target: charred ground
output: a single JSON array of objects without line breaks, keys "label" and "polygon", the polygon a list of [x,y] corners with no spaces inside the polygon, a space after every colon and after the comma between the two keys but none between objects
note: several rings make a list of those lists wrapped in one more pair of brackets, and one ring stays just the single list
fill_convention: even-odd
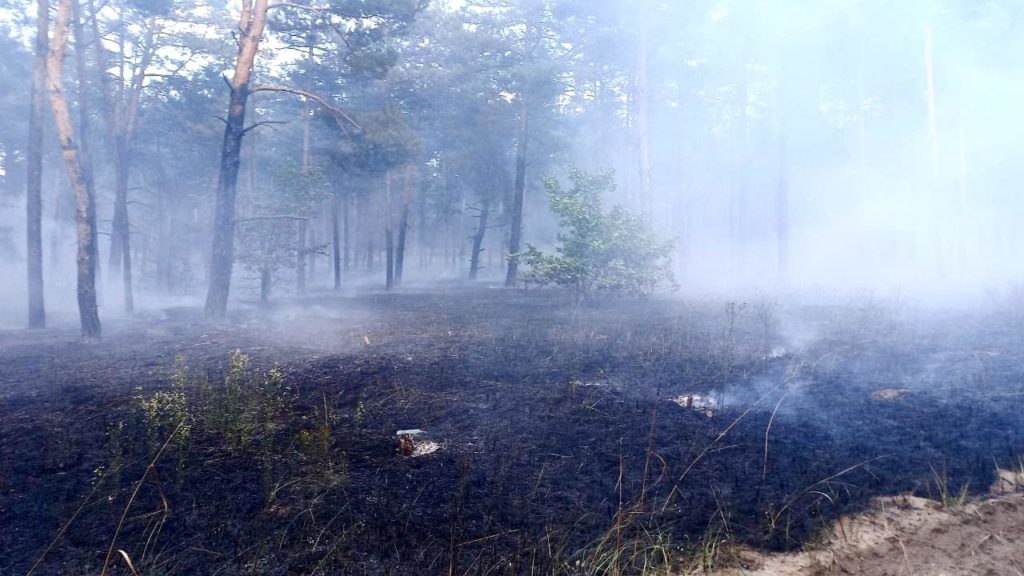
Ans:
[{"label": "charred ground", "polygon": [[[927,312],[890,304],[784,305],[765,300],[742,302],[617,301],[583,308],[552,292],[455,289],[443,292],[311,298],[290,306],[241,312],[230,327],[202,324],[191,309],[179,309],[121,324],[101,344],[77,344],[73,333],[52,332],[0,334],[0,549],[0,574],[25,574],[41,558],[36,574],[98,573],[112,547],[112,573],[129,573],[121,549],[143,573],[264,574],[592,573],[664,561],[695,564],[713,561],[726,541],[787,550],[814,538],[831,517],[862,508],[874,496],[911,491],[936,498],[991,485],[996,466],[1013,466],[1024,451],[1024,371],[1020,317],[1003,309]],[[441,449],[413,459],[398,455],[395,430],[421,428]],[[714,408],[691,409],[671,400],[692,395],[714,398]]]}]

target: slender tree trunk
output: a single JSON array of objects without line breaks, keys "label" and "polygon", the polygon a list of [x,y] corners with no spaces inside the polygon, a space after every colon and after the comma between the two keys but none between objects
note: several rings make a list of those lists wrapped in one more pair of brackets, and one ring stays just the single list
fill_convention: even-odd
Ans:
[{"label": "slender tree trunk", "polygon": [[[91,131],[91,110],[88,92],[89,84],[85,53],[87,49],[82,20],[83,16],[80,0],[73,0],[72,5],[72,33],[74,37],[75,47],[77,90],[77,101],[79,116],[79,151],[84,175],[95,207],[95,182],[90,141]],[[96,220],[94,217],[92,224],[95,241],[93,259],[96,278],[101,278],[101,264],[99,256],[99,246]],[[102,302],[102,280],[97,285],[97,295],[98,301]]]},{"label": "slender tree trunk", "polygon": [[385,214],[385,227],[386,259],[386,290],[391,290],[394,286],[394,249],[393,226],[392,203],[392,192],[391,173],[389,169],[385,174],[385,197],[386,201]]},{"label": "slender tree trunk", "polygon": [[746,236],[746,211],[749,183],[748,168],[749,160],[748,139],[749,123],[747,115],[749,96],[748,74],[749,48],[745,43],[743,50],[743,56],[740,67],[734,106],[737,119],[734,164],[735,187],[729,203],[729,218],[730,244],[734,271],[744,270],[746,256],[745,244]]},{"label": "slender tree trunk", "polygon": [[129,219],[127,206],[128,184],[128,158],[126,138],[123,134],[118,134],[115,140],[115,197],[114,216],[112,224],[112,236],[110,262],[110,275],[116,275],[120,271],[123,285],[125,313],[130,314],[134,313],[134,308]]},{"label": "slender tree trunk", "polygon": [[789,195],[787,165],[787,153],[785,139],[780,125],[780,131],[778,137],[778,174],[777,178],[775,203],[777,254],[777,276],[779,284],[784,286],[787,281],[789,273]]},{"label": "slender tree trunk", "polygon": [[266,304],[269,300],[272,282],[271,271],[267,268],[262,268],[260,275],[260,303]]},{"label": "slender tree trunk", "polygon": [[[108,262],[108,278],[112,281],[121,275],[127,223],[127,181],[122,179],[122,175],[127,175],[124,166],[124,151],[123,136],[118,124],[121,120],[121,97],[124,91],[125,57],[125,31],[122,21],[118,36],[119,57],[117,61],[120,81],[115,94],[106,72],[105,52],[101,42],[97,41],[96,52],[99,65],[102,90],[105,104],[105,115],[109,138],[113,146],[115,190]],[[94,18],[95,36],[99,39],[98,19]]]},{"label": "slender tree trunk", "polygon": [[426,237],[426,194],[421,193],[417,195],[417,223],[415,236],[418,255],[419,255],[419,268],[424,270],[428,265],[428,257],[432,266],[434,245],[436,234],[428,241]]},{"label": "slender tree trunk", "polygon": [[[303,117],[304,121],[303,130],[303,141],[302,164],[303,185],[308,199],[311,195],[311,186],[310,179],[312,159],[311,138],[311,106],[309,98],[304,98]],[[307,253],[312,264],[312,251],[307,249],[307,219],[299,222],[299,247],[296,270],[297,274],[297,291],[300,296],[306,294],[307,275],[306,261]],[[312,61],[312,43],[308,43],[307,65]],[[303,206],[303,211],[308,207]]]},{"label": "slender tree trunk", "polygon": [[464,235],[467,228],[469,227],[467,221],[467,214],[468,208],[465,197],[464,189],[460,185],[459,190],[459,224],[457,234],[453,239],[456,245],[453,248],[453,263],[459,273],[463,272],[466,260],[466,244]]},{"label": "slender tree trunk", "polygon": [[509,245],[509,256],[505,285],[513,288],[517,282],[519,255],[521,249],[524,202],[526,182],[526,166],[527,144],[529,132],[529,117],[527,96],[525,90],[520,96],[520,108],[519,131],[516,153],[515,170],[514,195]]},{"label": "slender tree trunk", "polygon": [[306,294],[306,264],[307,242],[307,219],[301,219],[298,223],[298,246],[296,262],[297,282],[297,293],[301,296]]},{"label": "slender tree trunk", "polygon": [[308,231],[307,256],[308,256],[307,273],[307,284],[310,286],[315,286],[317,278],[317,260],[319,241],[318,229],[322,226],[320,219],[313,216],[310,221],[311,226]]},{"label": "slender tree trunk", "polygon": [[339,290],[341,286],[341,252],[342,248],[340,238],[339,228],[340,212],[339,202],[341,201],[339,191],[335,188],[332,195],[331,204],[332,261],[333,271],[334,289]]},{"label": "slender tree trunk", "polygon": [[635,115],[637,136],[639,152],[639,172],[640,184],[639,197],[640,211],[645,219],[649,219],[652,207],[653,182],[652,177],[651,153],[649,75],[649,40],[646,25],[641,24],[640,34],[638,39],[635,95],[636,103]]},{"label": "slender tree trunk", "polygon": [[403,273],[406,248],[409,212],[409,207],[406,203],[402,209],[400,220],[397,243],[395,258],[395,262],[394,283],[396,287],[401,286],[403,277]]},{"label": "slender tree trunk", "polygon": [[482,246],[486,233],[490,211],[490,194],[484,194],[483,203],[479,213],[477,229],[473,237],[473,242],[470,260],[470,265],[469,278],[474,281],[477,277],[480,266],[480,257],[483,250]]},{"label": "slender tree trunk", "polygon": [[102,334],[96,299],[94,258],[95,252],[95,207],[74,138],[74,132],[63,82],[63,62],[69,31],[69,24],[72,8],[72,0],[59,0],[53,38],[47,60],[47,87],[62,154],[76,202],[76,223],[78,243],[77,258],[78,282],[77,291],[82,336],[86,339],[98,338]]},{"label": "slender tree trunk", "polygon": [[927,107],[929,156],[932,179],[937,180],[939,156],[939,147],[935,89],[934,70],[932,24],[928,22],[925,26],[925,54],[927,89]]},{"label": "slender tree trunk", "polygon": [[171,284],[171,236],[170,231],[174,229],[171,213],[168,208],[168,198],[166,182],[163,169],[160,148],[158,143],[156,159],[157,180],[156,185],[158,208],[158,216],[157,275],[159,288],[166,292],[170,292]]},{"label": "slender tree trunk", "polygon": [[113,279],[120,275],[122,281],[125,311],[129,314],[134,313],[133,281],[129,214],[127,201],[132,141],[134,135],[135,119],[141,97],[145,75],[155,50],[152,21],[147,27],[147,33],[140,47],[142,55],[130,78],[126,78],[125,38],[123,24],[119,34],[119,84],[115,92],[107,75],[106,54],[100,41],[100,33],[93,0],[90,0],[96,59],[99,64],[99,76],[104,102],[104,115],[109,140],[113,147],[115,190],[109,258],[109,278]]},{"label": "slender tree trunk", "polygon": [[28,302],[28,327],[32,329],[43,329],[46,325],[44,297],[42,235],[42,156],[45,97],[49,26],[48,14],[49,0],[37,0],[36,31],[31,108],[29,120],[29,138],[27,148],[27,195],[26,206]]},{"label": "slender tree trunk", "polygon": [[402,281],[406,248],[407,235],[409,215],[411,199],[413,190],[414,175],[415,167],[410,163],[407,167],[405,180],[402,206],[401,211],[395,260],[395,264],[394,283],[396,287],[401,285]]},{"label": "slender tree trunk", "polygon": [[343,210],[342,214],[343,222],[343,236],[342,240],[343,256],[343,268],[346,273],[349,272],[351,264],[351,258],[353,254],[350,243],[351,239],[350,222],[350,211],[354,201],[351,196],[351,193],[346,193],[343,198]]},{"label": "slender tree trunk", "polygon": [[955,214],[958,214],[957,224],[954,230],[955,236],[955,257],[954,262],[957,273],[963,273],[966,255],[967,223],[964,217],[968,193],[969,180],[968,163],[968,150],[965,132],[965,122],[962,111],[958,131],[958,191],[954,204]]},{"label": "slender tree trunk", "polygon": [[158,273],[160,277],[159,283],[167,293],[173,291],[176,287],[173,271],[173,264],[175,260],[175,250],[177,246],[175,240],[179,213],[173,199],[173,194],[170,189],[163,162],[163,148],[158,141],[156,151],[156,165],[157,189],[161,204],[161,232],[160,246],[158,250]]},{"label": "slender tree trunk", "polygon": [[927,111],[930,172],[927,193],[920,198],[921,205],[928,208],[926,225],[931,229],[929,235],[922,239],[940,263],[940,270],[945,271],[942,267],[948,264],[949,256],[949,226],[939,224],[941,218],[940,213],[945,209],[951,208],[949,201],[939,177],[940,146],[938,129],[933,41],[933,30],[931,22],[926,22],[925,27],[925,56],[927,87]]},{"label": "slender tree trunk", "polygon": [[234,257],[234,223],[237,180],[240,162],[240,150],[245,131],[244,122],[250,81],[254,60],[264,28],[266,18],[267,0],[243,0],[239,26],[239,49],[231,85],[227,120],[223,140],[215,209],[213,242],[211,258],[210,279],[205,308],[207,318],[223,318],[226,314]]}]

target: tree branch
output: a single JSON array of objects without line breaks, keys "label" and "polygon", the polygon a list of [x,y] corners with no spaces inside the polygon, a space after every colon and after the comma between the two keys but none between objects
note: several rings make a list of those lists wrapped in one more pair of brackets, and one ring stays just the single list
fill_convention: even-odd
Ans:
[{"label": "tree branch", "polygon": [[233,222],[235,225],[254,222],[263,221],[283,220],[298,221],[304,221],[309,219],[306,217],[290,215],[272,215],[270,216],[264,216],[236,219]]},{"label": "tree branch", "polygon": [[358,131],[362,129],[360,125],[341,109],[329,103],[323,97],[301,89],[279,85],[259,85],[250,89],[250,93],[263,92],[279,92],[295,94],[316,101],[333,115],[336,122],[342,130],[348,133],[349,131],[341,120],[342,118]]},{"label": "tree branch", "polygon": [[271,125],[286,124],[290,121],[276,121],[268,120],[266,121],[259,121],[248,127],[244,128],[243,134],[247,133],[252,130],[261,126]]}]

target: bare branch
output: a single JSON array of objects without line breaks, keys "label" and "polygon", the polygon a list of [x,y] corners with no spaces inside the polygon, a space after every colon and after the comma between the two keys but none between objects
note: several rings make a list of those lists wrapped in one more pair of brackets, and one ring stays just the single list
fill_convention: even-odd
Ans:
[{"label": "bare branch", "polygon": [[309,219],[306,217],[290,215],[270,215],[270,216],[248,217],[250,218],[235,219],[232,223],[236,225],[255,222],[264,221],[284,220],[291,221],[305,221]]},{"label": "bare branch", "polygon": [[341,120],[342,118],[357,130],[362,130],[361,126],[353,119],[341,109],[329,103],[322,97],[318,95],[301,89],[279,85],[259,85],[251,89],[249,93],[264,92],[279,92],[295,94],[318,102],[322,107],[331,112],[340,128],[347,133],[348,130]]},{"label": "bare branch", "polygon": [[290,121],[274,121],[268,120],[266,121],[259,121],[248,127],[244,128],[243,134],[247,133],[252,130],[261,126],[275,125],[282,124],[286,124]]},{"label": "bare branch", "polygon": [[336,24],[330,21],[329,24],[336,33],[340,39],[350,51],[353,50],[353,47],[349,41],[346,33]]}]

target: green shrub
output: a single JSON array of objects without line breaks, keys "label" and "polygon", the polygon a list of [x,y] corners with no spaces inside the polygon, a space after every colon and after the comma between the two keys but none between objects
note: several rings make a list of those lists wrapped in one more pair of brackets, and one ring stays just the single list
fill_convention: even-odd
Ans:
[{"label": "green shrub", "polygon": [[557,237],[556,254],[546,254],[529,244],[527,251],[518,255],[528,266],[524,278],[542,285],[555,285],[572,289],[578,298],[589,298],[596,293],[642,297],[648,296],[661,285],[676,287],[668,258],[674,247],[674,242],[658,238],[648,227],[641,217],[619,206],[605,212],[602,205],[602,195],[615,189],[612,172],[591,174],[575,169],[569,174],[573,187],[566,191],[555,178],[545,179],[545,188],[552,209],[560,218],[561,231]]}]

